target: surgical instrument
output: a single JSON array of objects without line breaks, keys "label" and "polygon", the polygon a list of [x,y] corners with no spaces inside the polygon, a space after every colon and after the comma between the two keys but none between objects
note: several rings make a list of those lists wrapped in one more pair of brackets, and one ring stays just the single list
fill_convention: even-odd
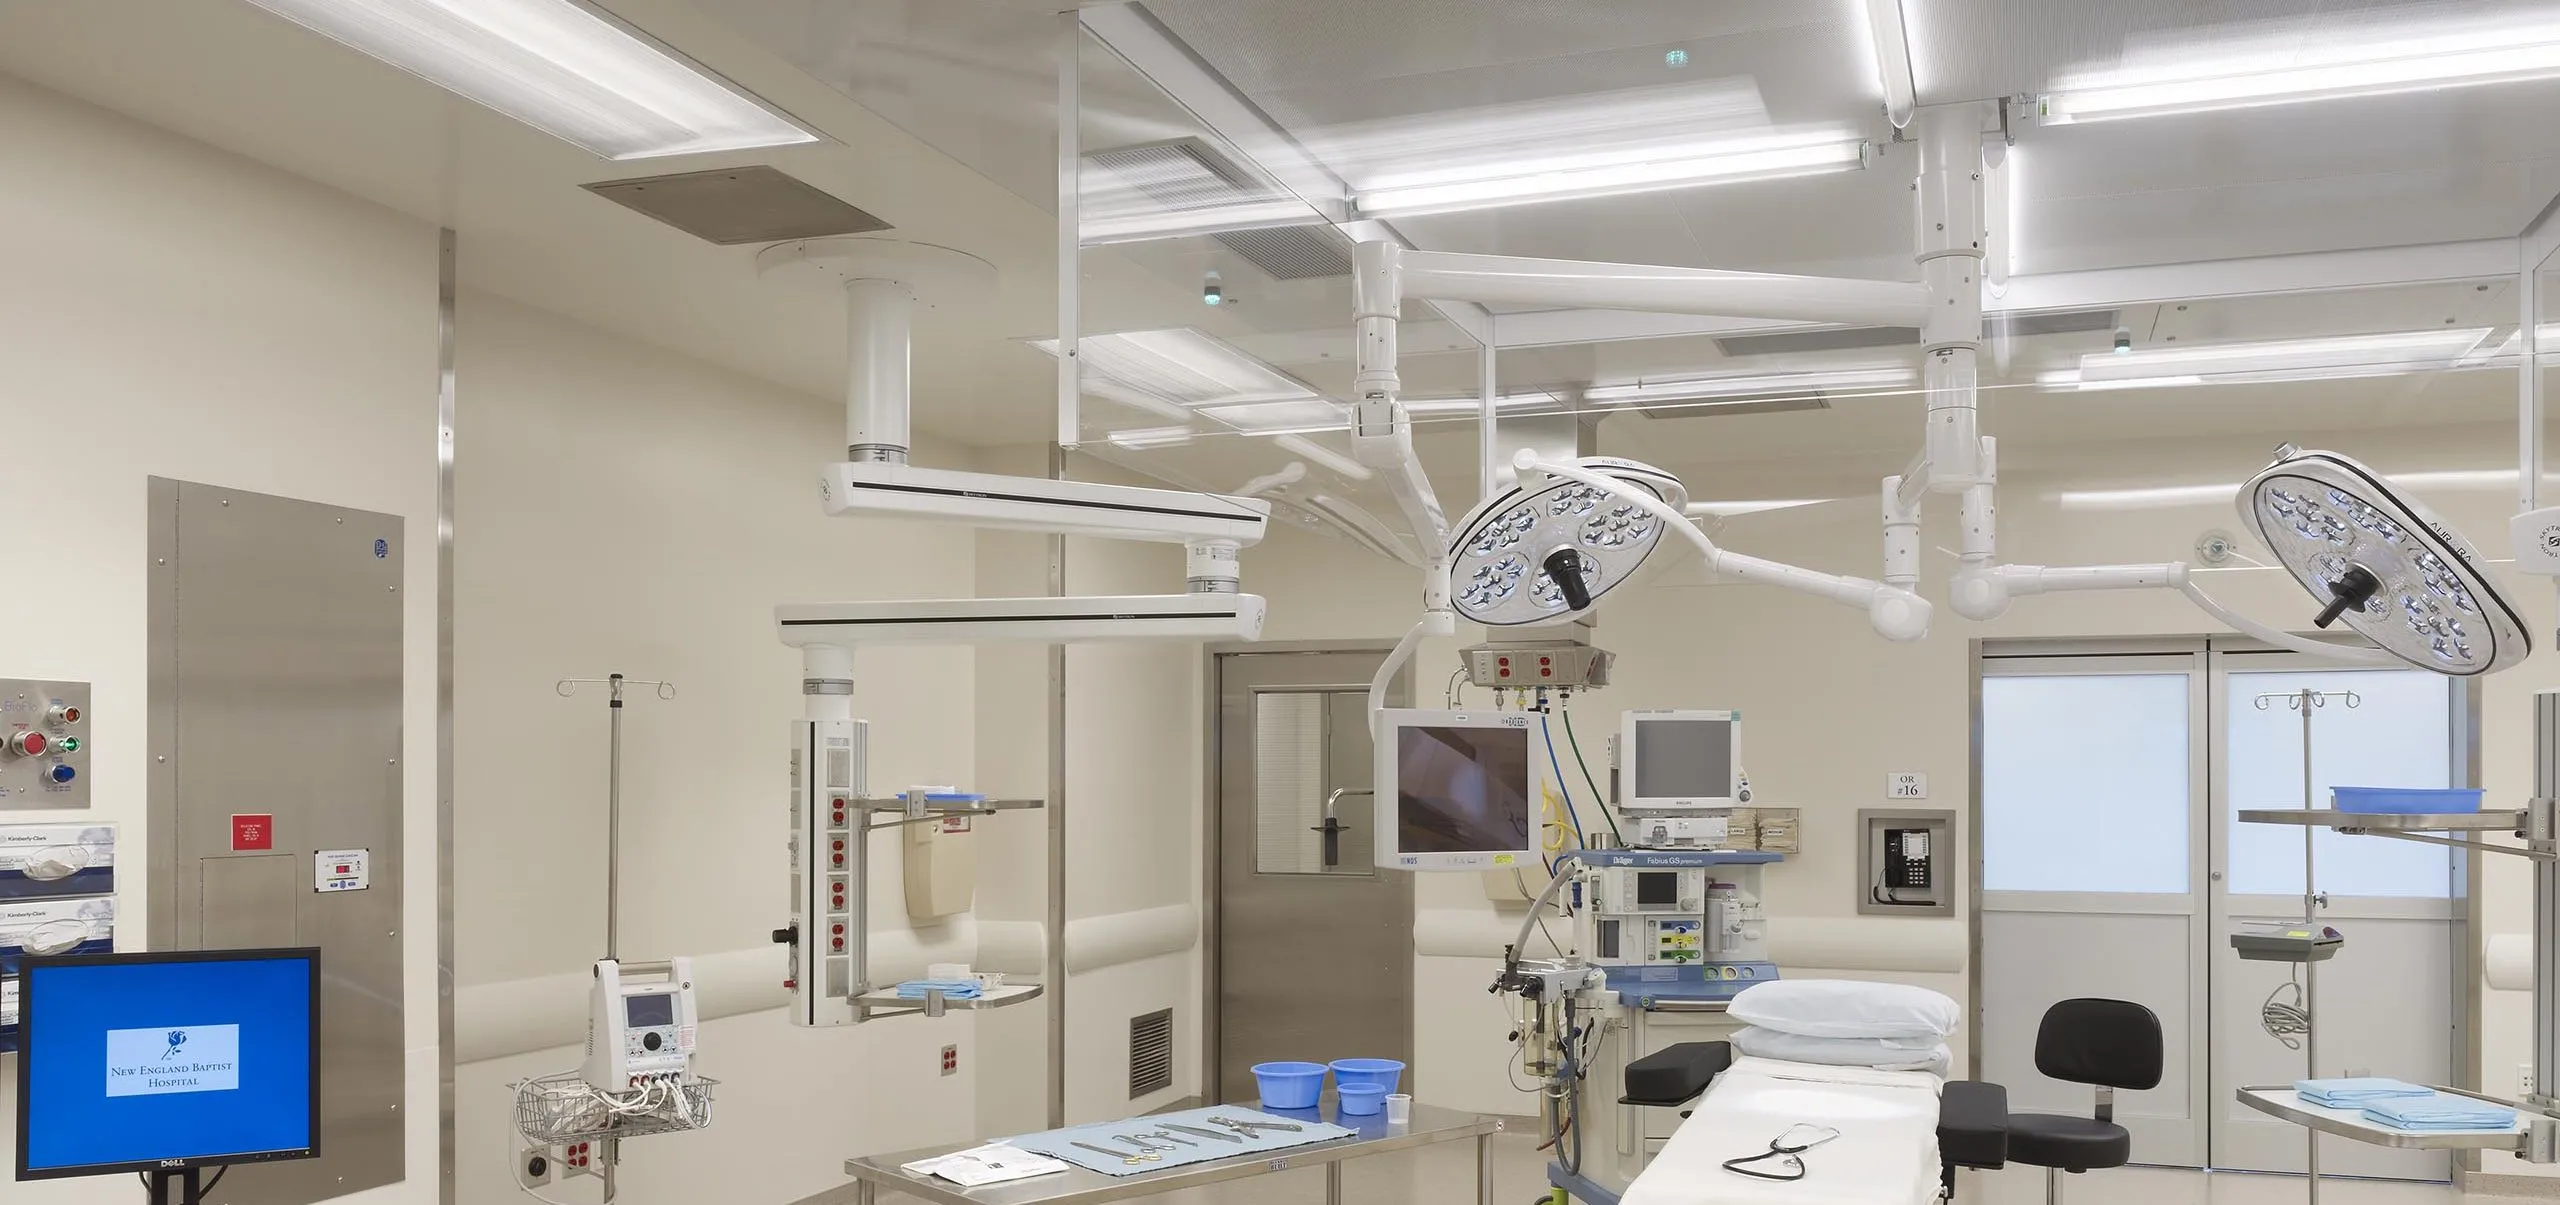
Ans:
[{"label": "surgical instrument", "polygon": [[1123,1134],[1114,1135],[1114,1141],[1121,1142],[1152,1155],[1180,1149],[1173,1144],[1159,1142],[1144,1133],[1135,1135]]},{"label": "surgical instrument", "polygon": [[1176,1123],[1168,1123],[1164,1129],[1241,1145],[1246,1139],[1231,1132],[1189,1126]]},{"label": "surgical instrument", "polygon": [[1213,1116],[1207,1119],[1211,1124],[1225,1127],[1240,1134],[1256,1137],[1261,1130],[1278,1130],[1290,1132],[1301,1132],[1304,1127],[1296,1123],[1284,1122],[1250,1122],[1218,1116]]},{"label": "surgical instrument", "polygon": [[1136,1155],[1080,1141],[1076,1141],[1071,1144],[1082,1149],[1109,1157],[1121,1159],[1126,1166],[1136,1166],[1144,1162],[1161,1157],[1152,1154]]}]

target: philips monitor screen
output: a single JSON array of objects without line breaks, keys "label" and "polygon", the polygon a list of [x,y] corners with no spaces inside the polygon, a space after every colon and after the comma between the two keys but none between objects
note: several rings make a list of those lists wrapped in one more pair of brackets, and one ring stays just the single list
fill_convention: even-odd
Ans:
[{"label": "philips monitor screen", "polygon": [[1466,870],[1516,865],[1530,856],[1536,830],[1535,778],[1527,717],[1513,713],[1391,712],[1381,730],[1378,808],[1380,866],[1417,870]]},{"label": "philips monitor screen", "polygon": [[22,1044],[19,1064],[17,1178],[25,1180],[313,1157],[318,1154],[318,956],[316,948],[29,957],[19,971]]},{"label": "philips monitor screen", "polygon": [[1625,714],[1622,741],[1625,767],[1620,808],[1630,810],[1733,807],[1742,804],[1738,756],[1739,716],[1727,711],[1632,711]]}]

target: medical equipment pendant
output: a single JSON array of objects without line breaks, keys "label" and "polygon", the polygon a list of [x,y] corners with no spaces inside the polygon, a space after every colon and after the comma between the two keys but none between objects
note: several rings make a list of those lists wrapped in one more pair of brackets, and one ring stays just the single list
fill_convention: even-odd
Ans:
[{"label": "medical equipment pendant", "polygon": [[795,1026],[851,1025],[863,1019],[853,1001],[867,986],[864,937],[852,906],[863,888],[864,868],[858,855],[867,772],[868,723],[857,720],[804,720],[791,723],[790,783],[791,928],[775,936],[789,947],[786,982],[793,994],[789,1014]]}]

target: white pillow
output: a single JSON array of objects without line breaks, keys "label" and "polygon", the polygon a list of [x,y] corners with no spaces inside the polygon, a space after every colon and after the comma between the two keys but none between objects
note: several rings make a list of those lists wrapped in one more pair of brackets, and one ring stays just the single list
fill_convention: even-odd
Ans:
[{"label": "white pillow", "polygon": [[1923,1070],[1944,1078],[1952,1067],[1952,1052],[1941,1040],[1923,1039],[1906,1042],[1897,1039],[1808,1037],[1749,1026],[1736,1032],[1730,1040],[1737,1052],[1755,1057],[1821,1065],[1866,1067],[1881,1070]]},{"label": "white pillow", "polygon": [[1940,993],[1908,985],[1838,980],[1780,980],[1750,986],[1733,997],[1728,1012],[1733,1018],[1763,1029],[1812,1037],[1944,1040],[1961,1026],[1961,1010],[1955,1001]]}]

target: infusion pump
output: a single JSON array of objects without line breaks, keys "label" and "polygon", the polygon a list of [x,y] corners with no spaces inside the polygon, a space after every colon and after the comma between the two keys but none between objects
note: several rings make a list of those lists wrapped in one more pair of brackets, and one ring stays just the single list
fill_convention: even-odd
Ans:
[{"label": "infusion pump", "polygon": [[625,964],[609,959],[597,962],[591,992],[591,1013],[583,1075],[589,1084],[604,1092],[621,1093],[658,1083],[681,1084],[694,1080],[692,1065],[698,1027],[696,998],[689,957],[662,962]]}]

